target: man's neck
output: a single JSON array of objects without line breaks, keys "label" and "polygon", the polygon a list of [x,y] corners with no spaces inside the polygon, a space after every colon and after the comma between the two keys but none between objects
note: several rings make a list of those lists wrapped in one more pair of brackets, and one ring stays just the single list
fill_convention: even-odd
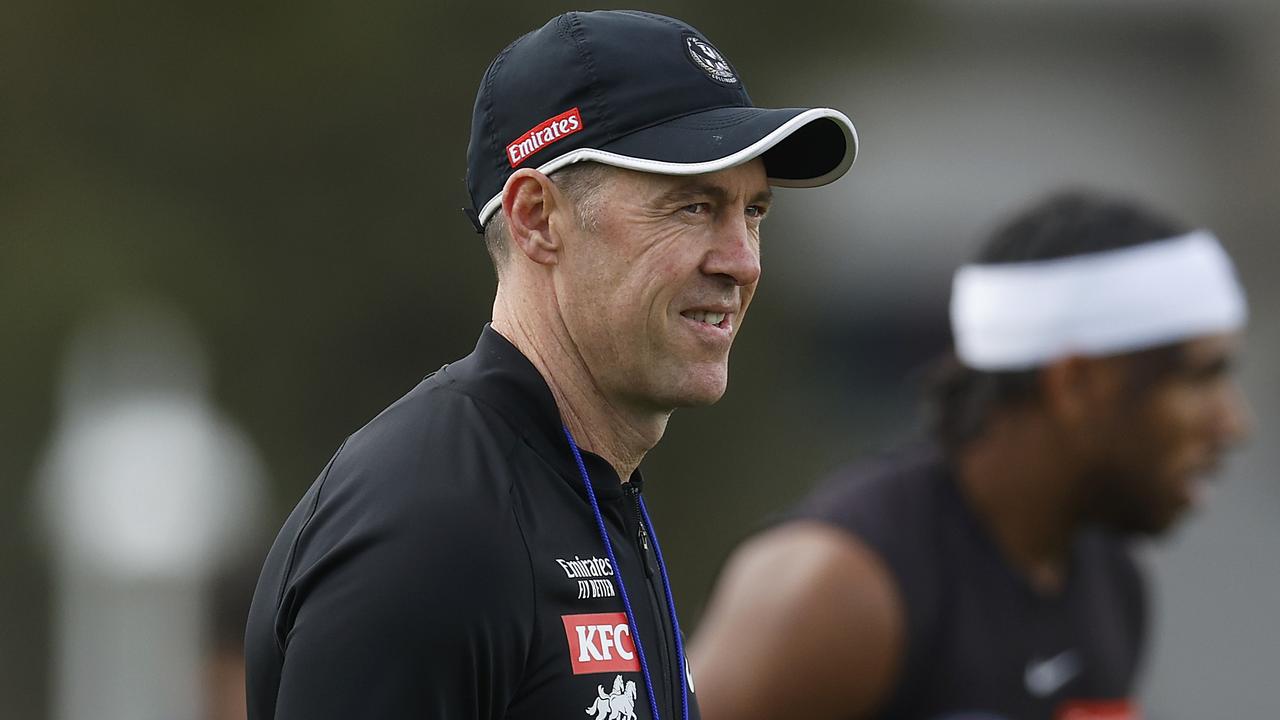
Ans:
[{"label": "man's neck", "polygon": [[495,303],[492,327],[516,347],[534,365],[550,388],[562,418],[579,447],[599,455],[613,467],[622,482],[627,482],[646,454],[660,439],[665,429],[670,412],[642,412],[625,407],[601,389],[563,324],[514,310],[501,294]]},{"label": "man's neck", "polygon": [[1051,440],[1052,434],[1032,412],[1018,412],[1016,416],[1006,413],[994,419],[983,435],[958,453],[959,480],[962,490],[1008,560],[1040,592],[1052,594],[1061,590],[1065,584],[1072,540],[1080,519],[1080,491],[1071,464],[1062,449]]}]

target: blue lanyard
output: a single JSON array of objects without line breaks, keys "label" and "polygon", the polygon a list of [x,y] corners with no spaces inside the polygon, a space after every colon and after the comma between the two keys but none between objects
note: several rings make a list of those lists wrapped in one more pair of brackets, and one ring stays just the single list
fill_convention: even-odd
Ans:
[{"label": "blue lanyard", "polygon": [[[653,686],[638,628],[622,576],[621,566],[618,562],[587,471],[577,444],[568,428],[564,426],[564,432],[584,483],[602,541],[613,568],[623,602],[631,633],[640,662],[653,720],[660,720]],[[675,641],[681,698],[682,720],[688,720],[688,692],[683,644],[672,593],[661,550],[643,499],[637,496],[643,521],[653,546],[664,590]]]}]

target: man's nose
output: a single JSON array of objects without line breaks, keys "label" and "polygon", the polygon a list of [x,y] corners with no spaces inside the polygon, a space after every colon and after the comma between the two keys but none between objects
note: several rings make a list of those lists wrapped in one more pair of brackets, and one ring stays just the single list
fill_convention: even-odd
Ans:
[{"label": "man's nose", "polygon": [[733,218],[725,218],[716,224],[713,244],[704,260],[703,272],[710,275],[718,275],[731,279],[736,286],[752,285],[758,281],[761,270],[758,231],[749,226],[746,218],[739,214]]},{"label": "man's nose", "polygon": [[1235,383],[1230,383],[1224,390],[1219,409],[1217,428],[1220,437],[1224,445],[1232,445],[1237,444],[1246,439],[1252,432],[1253,421],[1252,412],[1243,394]]}]

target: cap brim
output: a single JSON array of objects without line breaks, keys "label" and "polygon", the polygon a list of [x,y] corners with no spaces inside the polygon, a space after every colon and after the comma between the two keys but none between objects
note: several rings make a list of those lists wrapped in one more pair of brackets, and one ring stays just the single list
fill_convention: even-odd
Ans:
[{"label": "cap brim", "polygon": [[682,117],[632,133],[599,149],[615,157],[598,161],[642,171],[684,175],[718,171],[763,156],[769,181],[773,184],[795,187],[812,187],[830,183],[845,173],[855,160],[857,146],[856,132],[851,121],[840,112],[826,108],[806,109],[774,109],[733,107],[713,109]]},{"label": "cap brim", "polygon": [[[720,171],[762,156],[769,184],[786,187],[815,187],[831,183],[846,173],[856,159],[858,140],[852,121],[840,111],[827,108],[791,108],[779,109],[728,107],[699,112],[636,131],[599,148],[580,148],[554,158],[536,169],[547,174],[573,163],[591,161],[637,171],[674,175],[693,175]],[[501,202],[501,193],[487,203],[480,214],[481,223],[495,211]]]}]

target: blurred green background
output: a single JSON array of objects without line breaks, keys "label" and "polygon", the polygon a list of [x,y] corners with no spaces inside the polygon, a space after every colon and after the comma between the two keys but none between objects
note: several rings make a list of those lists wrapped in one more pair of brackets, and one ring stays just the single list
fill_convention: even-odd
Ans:
[{"label": "blurred green background", "polygon": [[[59,379],[70,337],[87,317],[118,302],[152,299],[185,316],[207,352],[213,404],[249,438],[265,465],[264,503],[256,519],[236,528],[257,547],[230,565],[255,565],[282,520],[343,438],[435,368],[468,353],[489,312],[494,282],[482,244],[463,215],[465,155],[475,85],[489,60],[512,39],[571,6],[545,2],[435,3],[45,3],[9,0],[0,9],[0,330],[0,717],[54,717],[56,584],[38,501],[43,462],[59,424]],[[734,352],[729,393],[716,407],[678,412],[645,468],[682,615],[693,628],[719,566],[734,543],[836,465],[913,432],[919,371],[947,342],[945,305],[949,274],[1000,217],[1041,192],[1074,183],[1121,191],[1216,230],[1240,263],[1255,313],[1244,383],[1259,419],[1256,442],[1231,466],[1218,503],[1151,554],[1160,615],[1144,692],[1151,718],[1276,718],[1279,629],[1271,611],[1280,597],[1280,490],[1274,482],[1277,336],[1274,231],[1280,218],[1280,11],[1270,2],[926,0],[819,5],[715,1],[648,3],[642,9],[677,15],[699,27],[733,60],[758,105],[832,105],[858,124],[864,150],[848,178],[820,191],[782,191],[765,230],[762,288]]]}]

